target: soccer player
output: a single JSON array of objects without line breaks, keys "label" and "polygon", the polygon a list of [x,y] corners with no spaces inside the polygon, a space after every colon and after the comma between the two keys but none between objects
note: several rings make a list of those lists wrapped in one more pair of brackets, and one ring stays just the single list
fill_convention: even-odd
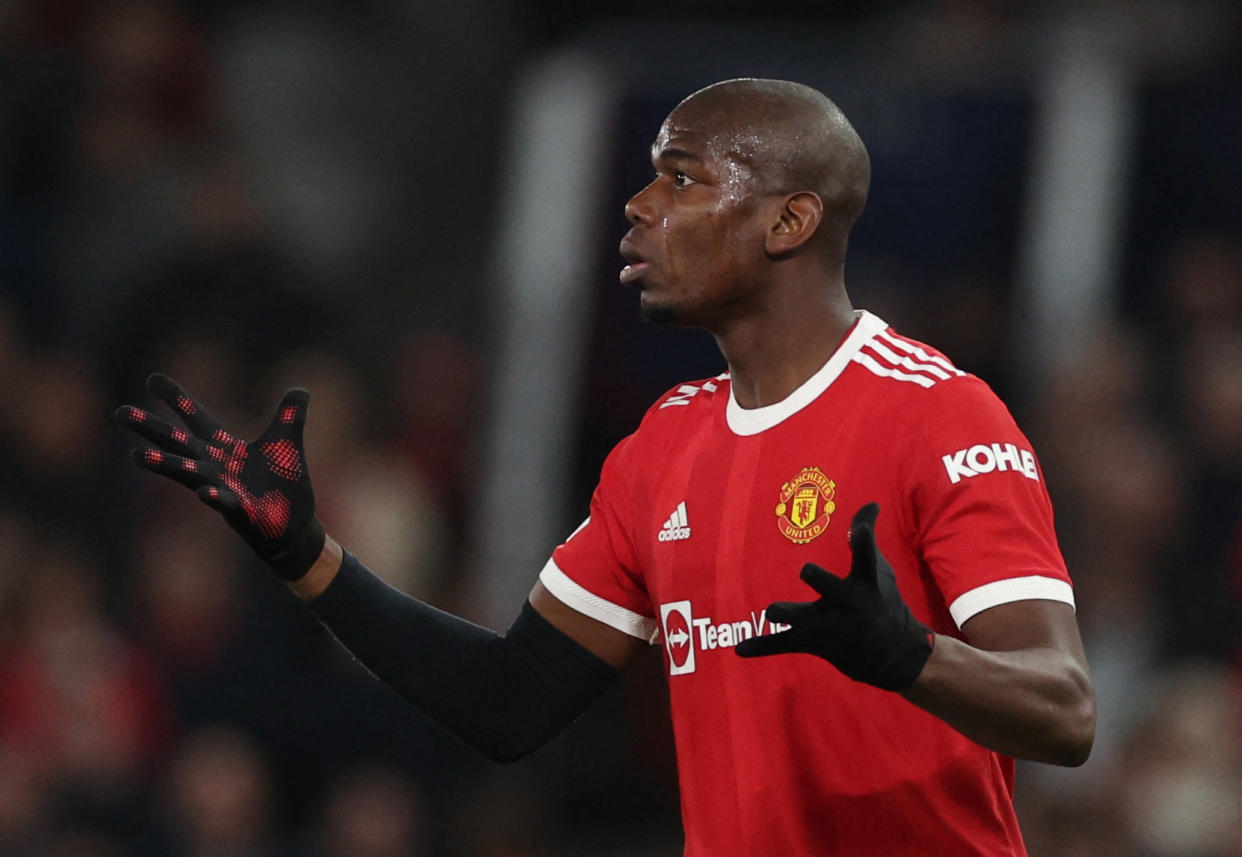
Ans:
[{"label": "soccer player", "polygon": [[661,646],[668,672],[688,856],[741,855],[1024,855],[1012,801],[1014,757],[1072,766],[1087,759],[1095,728],[1094,696],[1076,622],[1071,584],[1055,539],[1050,503],[1032,447],[991,389],[935,351],[851,305],[843,283],[847,238],[866,200],[871,166],[864,145],[839,109],[821,93],[790,81],[725,80],[689,96],[664,120],[651,149],[655,178],[629,201],[620,280],[637,290],[644,314],[655,322],[710,329],[729,364],[727,374],[679,386],[662,397],[606,460],[586,521],[554,551],[516,621],[504,636],[479,628],[388,588],[326,534],[317,519],[301,438],[309,396],[291,390],[265,434],[249,445],[232,437],[170,379],[153,375],[149,386],[181,416],[189,431],[129,406],[118,417],[155,445],[135,452],[137,463],[186,484],[233,525],[360,661],[451,732],[500,761],[519,757],[561,729],[652,646]]}]

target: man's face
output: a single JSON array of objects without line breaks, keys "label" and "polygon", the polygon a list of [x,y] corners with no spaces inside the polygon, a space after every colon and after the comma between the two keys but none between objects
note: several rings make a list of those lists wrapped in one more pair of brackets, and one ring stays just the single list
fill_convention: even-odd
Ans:
[{"label": "man's face", "polygon": [[755,193],[752,169],[757,141],[748,146],[742,134],[720,131],[722,118],[681,106],[663,124],[650,151],[656,177],[625,205],[626,217],[633,225],[621,243],[621,254],[629,263],[620,274],[621,281],[639,288],[643,313],[650,321],[713,328],[739,309],[761,283],[764,252],[763,195]]}]

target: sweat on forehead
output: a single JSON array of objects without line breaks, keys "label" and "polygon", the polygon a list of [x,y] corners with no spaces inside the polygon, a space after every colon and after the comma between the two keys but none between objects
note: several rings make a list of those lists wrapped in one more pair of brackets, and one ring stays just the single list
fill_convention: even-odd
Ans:
[{"label": "sweat on forehead", "polygon": [[789,191],[804,189],[819,192],[826,202],[856,202],[860,208],[869,183],[869,161],[865,147],[840,109],[827,97],[811,87],[789,81],[744,78],[720,82],[697,91],[682,101],[665,120],[657,144],[680,135],[698,137],[713,156],[743,161],[753,167],[757,177],[772,190]]}]

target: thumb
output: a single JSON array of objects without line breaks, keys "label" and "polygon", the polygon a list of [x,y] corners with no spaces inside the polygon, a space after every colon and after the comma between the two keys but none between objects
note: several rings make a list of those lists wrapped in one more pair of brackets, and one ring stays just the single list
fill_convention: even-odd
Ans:
[{"label": "thumb", "polygon": [[851,520],[848,539],[852,545],[856,534],[864,524],[873,529],[880,510],[877,502],[870,502],[861,507],[855,514]]},{"label": "thumb", "polygon": [[849,537],[849,545],[853,554],[849,578],[864,583],[874,584],[876,580],[878,561],[874,527],[879,510],[878,503],[869,503],[858,511],[851,522]]},{"label": "thumb", "polygon": [[279,403],[269,428],[268,435],[278,435],[290,438],[297,444],[301,445],[310,396],[307,390],[300,388],[293,388],[286,392]]}]

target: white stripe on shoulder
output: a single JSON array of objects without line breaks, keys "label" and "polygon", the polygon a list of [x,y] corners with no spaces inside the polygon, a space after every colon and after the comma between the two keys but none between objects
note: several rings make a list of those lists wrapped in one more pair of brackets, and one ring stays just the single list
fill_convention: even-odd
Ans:
[{"label": "white stripe on shoulder", "polygon": [[938,355],[933,355],[923,349],[892,334],[887,329],[879,332],[878,336],[899,349],[913,355],[922,361],[936,364],[956,376],[962,376],[966,373],[958,369],[946,359]]},{"label": "white stripe on shoulder", "polygon": [[675,406],[688,406],[692,398],[702,391],[713,393],[719,388],[717,382],[730,378],[727,372],[697,384],[684,384],[679,386],[674,394],[669,396],[666,400],[659,405],[657,409]]},{"label": "white stripe on shoulder", "polygon": [[934,363],[922,363],[916,362],[908,356],[897,354],[889,348],[877,337],[864,346],[890,363],[913,371],[927,373],[942,381],[953,376]]},{"label": "white stripe on shoulder", "polygon": [[1026,600],[1049,600],[1065,603],[1075,608],[1075,601],[1071,585],[1065,581],[1040,575],[1032,575],[995,581],[968,591],[957,598],[949,606],[949,611],[959,629],[972,617],[985,610],[1003,604]]},{"label": "white stripe on shoulder", "polygon": [[562,602],[577,611],[624,633],[650,643],[654,643],[658,633],[658,624],[654,618],[645,616],[615,604],[589,591],[570,578],[558,567],[553,559],[549,559],[538,577],[546,589]]},{"label": "white stripe on shoulder", "polygon": [[863,366],[876,375],[917,384],[925,388],[933,386],[936,381],[926,375],[905,373],[899,370],[882,366],[869,354],[858,351],[851,360]]},{"label": "white stripe on shoulder", "polygon": [[659,405],[659,409],[675,406],[688,406],[692,397],[698,394],[701,388],[699,386],[682,384],[678,387],[676,393],[668,397],[668,399]]}]

